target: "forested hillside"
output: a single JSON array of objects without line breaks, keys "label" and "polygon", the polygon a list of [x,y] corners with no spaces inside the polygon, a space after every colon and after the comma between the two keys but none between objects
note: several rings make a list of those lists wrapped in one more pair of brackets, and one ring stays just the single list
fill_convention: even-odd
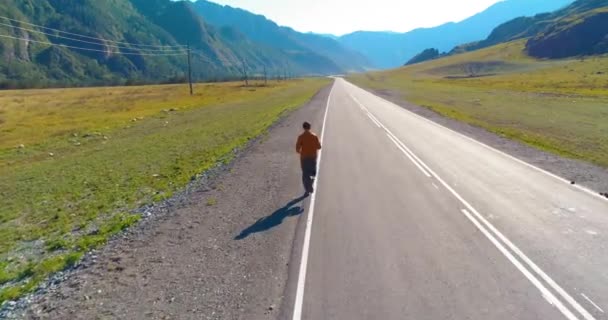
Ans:
[{"label": "forested hillside", "polygon": [[531,56],[542,58],[562,58],[580,55],[588,55],[608,53],[608,0],[579,0],[564,8],[554,12],[537,15],[533,17],[523,17],[512,20],[495,28],[488,38],[482,41],[467,44],[454,48],[453,53],[475,50],[492,46],[497,44],[525,38],[531,38],[527,41],[526,48]]},{"label": "forested hillside", "polygon": [[312,57],[259,43],[250,39],[238,30],[230,27],[217,27],[207,24],[188,1],[150,0],[3,0],[0,5],[0,88],[101,85],[184,81],[187,73],[187,43],[192,47],[192,67],[195,80],[222,79],[240,77],[244,72],[261,74],[265,67],[270,74],[331,74],[343,70],[322,55]]}]

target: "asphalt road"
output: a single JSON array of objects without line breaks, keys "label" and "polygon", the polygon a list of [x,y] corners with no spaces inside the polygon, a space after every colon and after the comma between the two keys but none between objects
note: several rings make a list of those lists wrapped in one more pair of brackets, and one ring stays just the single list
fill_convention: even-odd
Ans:
[{"label": "asphalt road", "polygon": [[329,97],[326,119],[322,135],[324,147],[321,160],[317,190],[303,219],[305,231],[300,244],[297,275],[293,278],[294,298],[292,319],[460,319],[498,320],[507,319],[608,319],[608,267],[608,201],[593,193],[425,119],[354,86],[338,78]]}]

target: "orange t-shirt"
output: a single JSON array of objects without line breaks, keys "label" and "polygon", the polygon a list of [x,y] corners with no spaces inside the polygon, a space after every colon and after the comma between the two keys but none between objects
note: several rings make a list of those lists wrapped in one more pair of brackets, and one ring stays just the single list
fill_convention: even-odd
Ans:
[{"label": "orange t-shirt", "polygon": [[316,158],[319,149],[321,149],[321,145],[318,137],[313,133],[309,131],[305,131],[305,132],[301,134],[298,138],[296,146],[296,151],[300,154],[301,158]]}]

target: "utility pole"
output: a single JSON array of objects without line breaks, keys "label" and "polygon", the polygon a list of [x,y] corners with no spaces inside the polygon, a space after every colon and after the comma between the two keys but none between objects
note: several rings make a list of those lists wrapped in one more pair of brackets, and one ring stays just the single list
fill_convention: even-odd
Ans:
[{"label": "utility pole", "polygon": [[249,86],[248,81],[248,77],[246,68],[244,60],[241,60],[242,66],[242,71],[244,76],[245,86]]},{"label": "utility pole", "polygon": [[268,80],[266,65],[264,65],[264,80],[265,86],[267,86]]},{"label": "utility pole", "polygon": [[188,77],[189,83],[190,95],[193,95],[192,73],[191,62],[191,52],[190,45],[189,42],[187,46],[188,56]]}]

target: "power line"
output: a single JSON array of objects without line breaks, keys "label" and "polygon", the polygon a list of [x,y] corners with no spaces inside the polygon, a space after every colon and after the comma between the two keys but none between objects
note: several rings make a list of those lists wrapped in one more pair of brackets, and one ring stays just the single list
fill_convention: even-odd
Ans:
[{"label": "power line", "polygon": [[80,42],[88,44],[91,44],[100,46],[104,46],[121,49],[130,50],[134,51],[139,50],[145,51],[147,53],[156,53],[160,52],[171,53],[175,53],[178,51],[183,51],[183,49],[172,49],[164,50],[131,48],[122,46],[118,46],[89,41],[77,39],[70,37],[63,36],[57,35],[42,31],[20,27],[9,24],[7,24],[0,22],[0,26],[4,26],[18,29],[26,31],[31,32],[39,33],[48,36]]},{"label": "power line", "polygon": [[47,30],[53,31],[64,34],[81,37],[87,39],[111,42],[117,44],[146,47],[155,48],[180,48],[182,49],[186,47],[185,45],[149,45],[132,43],[128,42],[124,42],[109,40],[101,38],[87,36],[80,34],[69,32],[47,27],[31,23],[10,18],[4,16],[0,16],[1,19],[5,19],[14,22],[16,22],[35,27]]},{"label": "power line", "polygon": [[191,58],[191,54],[190,45],[188,42],[188,48],[187,46],[188,54],[187,58],[188,64],[188,77],[189,85],[190,95],[193,95],[192,73]]},{"label": "power line", "polygon": [[203,61],[208,63],[211,64],[215,64],[215,62],[210,59],[207,55],[202,52],[203,51],[191,50],[192,54],[195,54],[199,56]]},{"label": "power line", "polygon": [[[105,50],[101,50],[86,48],[79,47],[53,43],[44,41],[40,41],[29,39],[0,34],[0,37],[18,40],[26,41],[54,46],[64,47],[67,48],[87,51],[107,53],[109,52]],[[113,52],[109,53],[122,55],[143,56],[182,56],[187,53],[160,53],[156,54],[146,53],[133,53]]]}]

